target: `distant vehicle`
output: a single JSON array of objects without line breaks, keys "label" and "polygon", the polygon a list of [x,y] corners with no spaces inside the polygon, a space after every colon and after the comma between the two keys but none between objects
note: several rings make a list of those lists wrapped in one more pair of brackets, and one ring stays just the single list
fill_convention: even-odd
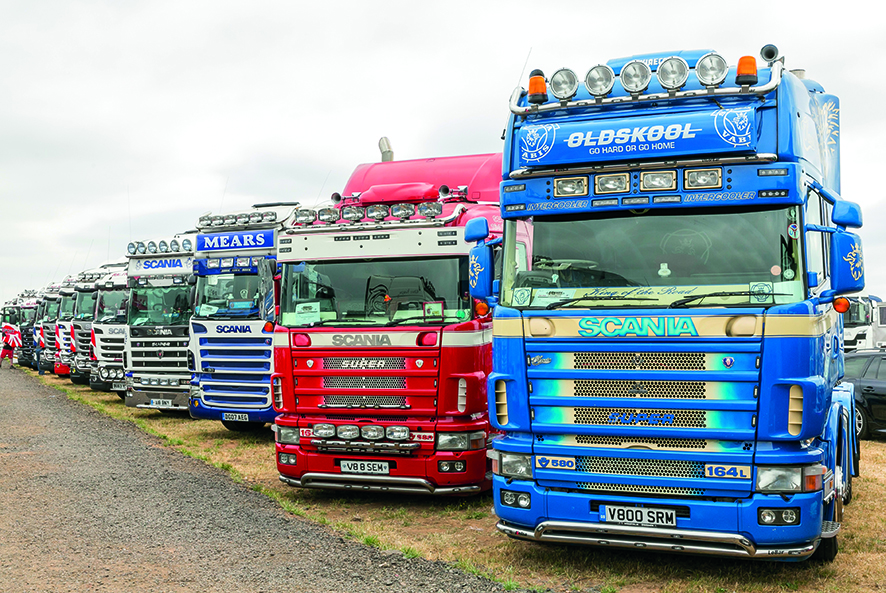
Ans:
[{"label": "distant vehicle", "polygon": [[[883,304],[881,299],[873,295],[848,296],[851,303],[849,311],[844,315],[844,351],[849,352],[854,350],[875,348],[886,344],[886,327],[879,318],[879,311]],[[886,317],[886,310],[883,315]]]},{"label": "distant vehicle", "polygon": [[848,352],[845,356],[845,368],[843,380],[855,385],[855,428],[858,438],[869,438],[873,436],[886,436],[886,349]]}]

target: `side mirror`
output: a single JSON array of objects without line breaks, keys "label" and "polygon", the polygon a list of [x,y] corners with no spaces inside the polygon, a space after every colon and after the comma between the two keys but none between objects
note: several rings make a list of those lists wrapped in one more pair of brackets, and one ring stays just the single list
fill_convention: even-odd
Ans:
[{"label": "side mirror", "polygon": [[838,231],[831,234],[832,239],[831,250],[831,292],[835,296],[861,291],[865,287],[864,274],[864,262],[861,239],[853,233],[842,231]]},{"label": "side mirror", "polygon": [[488,221],[484,218],[475,218],[468,221],[465,227],[465,232],[464,237],[466,242],[473,242],[485,240],[489,235],[489,228]]},{"label": "side mirror", "polygon": [[189,291],[189,301],[192,307],[194,307],[196,302],[196,286],[192,285]]},{"label": "side mirror", "polygon": [[478,299],[487,300],[494,295],[493,290],[493,263],[492,248],[484,244],[480,244],[472,248],[469,255],[469,290],[471,297]]},{"label": "side mirror", "polygon": [[196,275],[192,274],[190,274],[187,279],[187,283],[192,286],[196,285],[197,281],[197,279]]},{"label": "side mirror", "polygon": [[835,202],[831,217],[834,224],[844,227],[853,228],[861,228],[863,223],[861,208],[857,203],[841,200]]}]

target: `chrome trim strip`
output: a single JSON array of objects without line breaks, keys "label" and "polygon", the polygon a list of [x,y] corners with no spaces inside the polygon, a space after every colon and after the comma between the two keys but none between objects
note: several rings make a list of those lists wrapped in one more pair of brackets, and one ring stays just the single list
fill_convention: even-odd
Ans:
[{"label": "chrome trim strip", "polygon": [[788,547],[758,547],[741,534],[619,525],[557,521],[545,521],[538,525],[534,532],[511,525],[504,521],[498,521],[496,528],[510,537],[526,540],[646,549],[658,551],[678,552],[746,558],[775,558],[786,557],[800,559],[810,556],[819,545],[820,539],[808,544]]},{"label": "chrome trim strip", "polygon": [[[767,163],[777,161],[777,155],[773,153],[761,153],[753,155],[685,160],[680,161],[676,160],[664,161],[625,163],[590,166],[543,169],[519,169],[512,171],[509,175],[511,179],[521,179],[539,177],[557,176],[566,174],[570,175],[578,173],[587,174],[594,174],[642,169],[653,169],[720,165],[752,163]],[[620,197],[623,193],[626,197],[634,195],[627,192],[619,193],[596,194],[597,195]],[[660,193],[668,193],[666,190]],[[684,192],[695,190],[684,190]]]},{"label": "chrome trim strip", "polygon": [[533,114],[579,107],[585,108],[624,103],[638,103],[656,101],[682,99],[693,99],[731,95],[763,95],[767,94],[779,86],[784,68],[782,62],[776,62],[771,65],[770,81],[760,86],[752,87],[745,86],[741,87],[708,88],[704,90],[681,91],[666,93],[642,94],[626,97],[613,97],[590,100],[568,101],[542,105],[531,105],[521,108],[519,101],[524,91],[523,87],[518,87],[513,91],[509,101],[510,111],[516,115],[525,117]]},{"label": "chrome trim strip", "polygon": [[438,495],[459,494],[480,492],[480,485],[469,485],[457,487],[437,487],[427,480],[416,478],[343,474],[305,473],[300,480],[281,475],[279,477],[282,482],[295,487],[380,492],[391,492],[413,494],[431,494]]}]

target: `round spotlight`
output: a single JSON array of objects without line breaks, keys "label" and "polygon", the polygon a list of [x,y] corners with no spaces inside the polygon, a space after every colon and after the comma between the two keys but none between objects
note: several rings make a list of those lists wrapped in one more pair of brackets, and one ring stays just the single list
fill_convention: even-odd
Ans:
[{"label": "round spotlight", "polygon": [[248,219],[250,223],[258,223],[262,222],[262,216],[261,212],[253,212],[249,214]]},{"label": "round spotlight", "polygon": [[155,242],[151,241],[147,243],[147,252],[153,254],[157,252],[157,246]]},{"label": "round spotlight", "polygon": [[668,90],[677,90],[685,85],[689,74],[689,68],[687,62],[680,57],[674,56],[667,59],[660,63],[657,70],[657,77],[662,87]]},{"label": "round spotlight", "polygon": [[318,218],[321,222],[330,223],[334,223],[340,218],[338,209],[334,208],[323,208],[318,211]]},{"label": "round spotlight", "polygon": [[302,209],[297,211],[295,219],[296,223],[301,224],[311,224],[317,219],[317,215],[316,211],[309,209]]},{"label": "round spotlight", "polygon": [[413,204],[406,203],[402,204],[396,204],[391,207],[391,215],[399,219],[405,219],[409,218],[415,214],[415,207]]},{"label": "round spotlight", "polygon": [[182,250],[185,251],[191,251],[192,249],[192,243],[190,239],[184,239],[182,242]]},{"label": "round spotlight", "polygon": [[390,212],[388,207],[384,205],[377,204],[369,206],[366,210],[366,216],[375,220],[380,221],[390,215]]},{"label": "round spotlight", "polygon": [[211,217],[211,222],[212,226],[220,226],[224,224],[224,217],[219,215],[216,215]]},{"label": "round spotlight", "polygon": [[169,250],[169,246],[165,240],[161,240],[158,245],[159,250],[161,253],[165,253]]},{"label": "round spotlight", "polygon": [[236,221],[238,225],[243,225],[248,224],[249,220],[249,214],[245,213],[241,213],[236,215]]},{"label": "round spotlight", "polygon": [[767,509],[760,512],[760,518],[764,524],[771,524],[775,522],[776,516],[774,512]]},{"label": "round spotlight", "polygon": [[724,58],[715,52],[711,52],[701,57],[696,64],[695,69],[696,75],[700,83],[705,86],[719,86],[726,78],[728,71],[728,66]]},{"label": "round spotlight", "polygon": [[212,222],[212,221],[211,217],[207,216],[202,216],[198,221],[197,226],[199,227],[203,227],[210,226]]},{"label": "round spotlight", "polygon": [[140,254],[144,254],[146,251],[146,246],[143,242],[139,242],[137,245],[137,252]]},{"label": "round spotlight", "polygon": [[354,222],[361,220],[365,217],[365,213],[364,208],[360,207],[352,206],[348,206],[341,209],[342,218],[349,221]]},{"label": "round spotlight", "polygon": [[225,215],[223,219],[224,225],[232,225],[236,224],[237,221],[236,216],[232,215]]},{"label": "round spotlight", "polygon": [[130,242],[127,246],[127,252],[131,255],[132,255],[136,253],[137,247],[135,243]]},{"label": "round spotlight", "polygon": [[179,251],[180,247],[179,242],[174,239],[170,241],[169,247],[170,251],[176,252]]},{"label": "round spotlight", "polygon": [[266,211],[262,213],[262,222],[275,222],[277,218],[276,212],[272,211]]},{"label": "round spotlight", "polygon": [[550,80],[550,86],[552,94],[558,99],[563,100],[567,100],[571,98],[576,94],[578,87],[578,80],[576,75],[571,69],[563,68],[554,73]]},{"label": "round spotlight", "polygon": [[621,70],[619,77],[622,85],[625,90],[632,94],[641,93],[647,88],[651,79],[651,70],[647,64],[638,60],[632,60],[624,65]]},{"label": "round spotlight", "polygon": [[610,93],[613,87],[615,78],[614,72],[609,66],[600,64],[591,68],[586,75],[585,81],[585,85],[590,94],[596,97],[606,96]]}]

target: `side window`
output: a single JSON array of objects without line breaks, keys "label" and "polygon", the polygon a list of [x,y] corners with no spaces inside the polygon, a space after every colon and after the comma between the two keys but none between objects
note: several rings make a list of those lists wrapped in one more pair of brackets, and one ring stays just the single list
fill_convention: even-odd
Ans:
[{"label": "side window", "polygon": [[[824,245],[825,243],[822,232],[814,231],[805,232],[808,268],[808,271],[817,273],[819,286],[825,279],[825,272]],[[822,226],[822,201],[820,197],[817,193],[810,191],[807,198],[806,217],[805,222],[806,224]]]},{"label": "side window", "polygon": [[[829,278],[831,273],[830,266],[830,253],[831,243],[830,236],[822,235],[823,241],[823,247],[824,267]],[[821,200],[824,224],[830,227],[831,213],[833,206],[830,202],[820,197]]]},{"label": "side window", "polygon": [[873,379],[877,378],[879,368],[881,359],[878,357],[872,360],[870,365],[864,374],[864,378],[869,379]]},{"label": "side window", "polygon": [[879,325],[882,326],[886,326],[886,306],[878,306],[877,309],[878,313]]},{"label": "side window", "polygon": [[882,364],[882,358],[876,359],[880,362],[876,376],[877,380],[886,380],[886,364]]},{"label": "side window", "polygon": [[847,379],[854,379],[859,377],[868,359],[867,357],[852,357],[850,358],[846,358],[844,364],[844,377]]}]

